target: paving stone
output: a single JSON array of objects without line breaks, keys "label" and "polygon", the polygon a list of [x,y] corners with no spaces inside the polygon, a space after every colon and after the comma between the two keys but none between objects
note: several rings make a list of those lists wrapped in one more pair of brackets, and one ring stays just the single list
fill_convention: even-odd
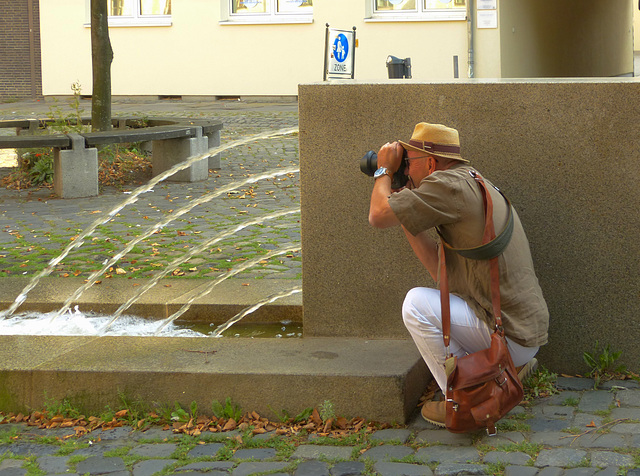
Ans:
[{"label": "paving stone", "polygon": [[133,428],[127,426],[123,426],[101,431],[96,435],[99,436],[102,441],[115,440],[119,440],[129,438],[133,432]]},{"label": "paving stone", "polygon": [[219,450],[226,446],[222,443],[208,443],[210,444],[198,445],[189,451],[187,455],[190,458],[195,458],[207,456],[210,457],[215,457]]},{"label": "paving stone", "polygon": [[20,459],[7,459],[0,461],[0,470],[2,470],[12,468],[17,468],[21,467],[24,462],[24,460]]},{"label": "paving stone", "polygon": [[586,448],[608,448],[625,447],[629,445],[624,435],[611,433],[607,434],[600,434],[596,433],[581,436],[575,441],[574,446],[578,446]]},{"label": "paving stone", "polygon": [[567,419],[573,417],[575,412],[575,408],[570,406],[552,405],[543,405],[534,407],[533,412],[534,415],[542,416],[547,418],[554,419]]},{"label": "paving stone", "polygon": [[632,466],[634,463],[634,458],[631,456],[626,454],[622,454],[610,451],[596,451],[591,453],[591,466],[601,468],[612,466]]},{"label": "paving stone", "polygon": [[590,468],[583,467],[579,468],[576,468],[568,469],[564,471],[563,476],[592,476],[595,474],[596,470],[595,468]]},{"label": "paving stone", "polygon": [[443,463],[441,462],[454,463],[463,463],[480,461],[480,457],[476,449],[472,447],[471,448],[435,446],[433,447],[427,447],[418,449],[415,454],[416,460],[427,463],[434,462]]},{"label": "paving stone", "polygon": [[132,476],[150,476],[154,474],[163,470],[168,466],[178,461],[174,459],[153,459],[141,461],[135,464],[132,469]]},{"label": "paving stone", "polygon": [[232,476],[248,476],[256,473],[277,471],[282,469],[288,465],[288,463],[282,462],[243,462],[238,465],[232,472]]},{"label": "paving stone", "polygon": [[614,408],[609,415],[611,419],[627,419],[636,421],[640,421],[640,408],[632,407],[622,407],[620,408]]},{"label": "paving stone", "polygon": [[276,454],[276,450],[273,448],[256,448],[254,449],[243,449],[237,450],[234,454],[233,459],[242,460],[264,460],[274,458]]},{"label": "paving stone", "polygon": [[562,405],[566,402],[570,400],[574,400],[579,402],[584,392],[570,391],[563,391],[559,393],[542,399],[536,399],[534,402],[534,406],[543,405]]},{"label": "paving stone", "polygon": [[213,470],[220,470],[225,471],[235,466],[235,463],[230,461],[203,461],[189,464],[178,468],[173,471],[178,472],[184,472],[188,471],[205,472],[207,473]]},{"label": "paving stone", "polygon": [[628,471],[626,476],[640,476],[640,469],[633,469]]},{"label": "paving stone", "polygon": [[595,382],[593,379],[585,378],[578,378],[558,377],[556,383],[557,388],[561,390],[573,390],[577,391],[592,390],[594,389]]},{"label": "paving stone", "polygon": [[79,449],[70,454],[73,456],[102,456],[106,452],[116,450],[126,446],[124,442],[112,441],[108,443],[95,443],[88,447]]},{"label": "paving stone", "polygon": [[375,471],[382,476],[432,476],[433,474],[432,470],[427,465],[421,465],[404,463],[384,462],[377,462],[374,466]]},{"label": "paving stone", "polygon": [[364,452],[360,457],[361,460],[369,459],[375,462],[380,461],[398,460],[414,454],[414,450],[410,447],[395,445],[382,445],[380,446],[374,447]]},{"label": "paving stone", "polygon": [[[174,473],[170,474],[178,474],[181,476],[202,476],[203,474],[207,476],[229,476],[230,473],[227,471],[219,470],[221,471],[214,470],[210,471],[202,472],[193,471]],[[278,476],[275,474],[270,474],[270,476]],[[289,476],[285,474],[284,476]],[[112,474],[108,476],[113,476]]]},{"label": "paving stone", "polygon": [[28,471],[24,468],[12,467],[13,468],[9,468],[0,470],[0,476],[25,476],[27,472]]},{"label": "paving stone", "polygon": [[561,476],[564,472],[563,468],[555,467],[545,467],[539,471],[537,476]]},{"label": "paving stone", "polygon": [[623,390],[616,393],[616,398],[620,401],[621,405],[637,407],[640,407],[640,390]]},{"label": "paving stone", "polygon": [[535,464],[536,467],[554,466],[561,467],[576,466],[583,463],[582,462],[586,459],[587,455],[586,451],[577,449],[566,449],[563,448],[559,449],[543,449],[539,454]]},{"label": "paving stone", "polygon": [[617,433],[633,435],[640,434],[640,423],[618,423],[608,427],[612,433]]},{"label": "paving stone", "polygon": [[486,454],[483,459],[483,463],[504,463],[510,465],[517,465],[522,466],[526,464],[531,458],[530,456],[522,452],[511,452],[493,451]]},{"label": "paving stone", "polygon": [[592,422],[597,427],[602,425],[603,417],[597,415],[586,413],[577,413],[573,420],[573,426],[586,429],[593,428],[586,425],[591,425]]},{"label": "paving stone", "polygon": [[460,464],[446,463],[444,464],[440,464],[436,469],[434,473],[435,476],[446,476],[469,475],[487,475],[487,470],[486,466],[482,465],[466,464]]},{"label": "paving stone", "polygon": [[165,430],[159,427],[152,427],[147,430],[143,432],[135,432],[132,436],[135,440],[141,439],[145,439],[152,440],[157,439],[162,440],[166,439],[169,440],[174,439],[174,435],[172,430]]},{"label": "paving stone", "polygon": [[67,456],[42,456],[36,459],[40,469],[48,474],[66,473],[68,471],[67,464],[69,457]]},{"label": "paving stone", "polygon": [[330,474],[333,476],[355,476],[363,474],[366,468],[364,462],[354,461],[345,461],[336,463],[330,470]]},{"label": "paving stone", "polygon": [[614,466],[611,466],[596,472],[594,476],[617,476],[618,472],[618,468]]},{"label": "paving stone", "polygon": [[539,417],[535,417],[526,421],[532,432],[555,432],[563,430],[572,427],[572,420],[554,419],[545,418]]},{"label": "paving stone", "polygon": [[508,432],[504,433],[499,433],[495,436],[482,435],[481,443],[497,448],[508,446],[510,445],[522,443],[525,439],[524,435],[519,432]]},{"label": "paving stone", "polygon": [[341,460],[347,460],[351,459],[353,448],[345,446],[308,445],[301,445],[296,448],[290,459],[318,459]]},{"label": "paving stone", "polygon": [[614,395],[608,391],[599,390],[597,391],[585,392],[580,401],[578,407],[579,410],[585,412],[608,411],[610,406],[614,400]]},{"label": "paving stone", "polygon": [[445,445],[470,445],[472,442],[472,438],[470,434],[457,434],[449,432],[445,430],[424,430],[416,435],[415,442],[418,443],[424,443],[435,444],[437,443]]},{"label": "paving stone", "polygon": [[604,382],[599,386],[603,389],[609,390],[610,389],[617,388],[636,389],[640,388],[640,383],[634,380],[612,380]]},{"label": "paving stone", "polygon": [[572,442],[576,435],[572,435],[564,432],[538,432],[531,434],[530,439],[531,443],[540,443],[545,445],[554,447],[563,446],[570,446]]},{"label": "paving stone", "polygon": [[538,472],[538,468],[525,466],[507,466],[505,469],[504,476],[535,476]]},{"label": "paving stone", "polygon": [[128,454],[133,455],[152,458],[164,458],[168,457],[177,449],[178,445],[173,443],[161,443],[157,444],[144,444],[136,446],[131,449]]},{"label": "paving stone", "polygon": [[326,462],[311,460],[313,461],[305,461],[299,464],[294,472],[294,476],[330,476],[328,465]]},{"label": "paving stone", "polygon": [[386,429],[384,430],[380,430],[375,432],[371,435],[369,437],[370,440],[377,441],[390,442],[395,441],[399,442],[403,444],[408,440],[412,433],[410,430],[402,429]]},{"label": "paving stone", "polygon": [[59,449],[55,446],[43,444],[18,442],[8,445],[4,445],[0,446],[0,455],[7,452],[10,452],[15,455],[20,456],[28,456],[26,455],[38,456],[51,455]]},{"label": "paving stone", "polygon": [[118,457],[112,457],[92,456],[85,460],[78,463],[76,467],[77,472],[81,474],[90,473],[88,474],[93,475],[122,472],[126,470],[123,460]]}]

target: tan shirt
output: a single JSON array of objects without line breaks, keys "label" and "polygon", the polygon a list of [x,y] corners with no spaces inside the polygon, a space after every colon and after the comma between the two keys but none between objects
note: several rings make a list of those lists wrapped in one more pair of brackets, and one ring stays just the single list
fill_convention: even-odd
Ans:
[{"label": "tan shirt", "polygon": [[[447,170],[435,172],[424,179],[416,190],[405,189],[390,196],[389,204],[400,221],[414,236],[437,225],[447,241],[453,248],[471,248],[481,244],[484,227],[484,210],[481,189],[469,173],[473,168],[465,164],[456,164]],[[534,269],[528,242],[519,218],[514,209],[514,228],[511,240],[499,258],[502,317],[506,335],[519,344],[528,347],[540,346],[547,342],[549,315]],[[450,250],[446,250],[446,260],[450,291],[464,299],[480,319],[486,322],[493,330],[494,322],[492,307],[489,271],[489,262],[467,259]],[[497,235],[504,229],[508,215],[507,203],[485,178],[494,206],[494,221]]]}]

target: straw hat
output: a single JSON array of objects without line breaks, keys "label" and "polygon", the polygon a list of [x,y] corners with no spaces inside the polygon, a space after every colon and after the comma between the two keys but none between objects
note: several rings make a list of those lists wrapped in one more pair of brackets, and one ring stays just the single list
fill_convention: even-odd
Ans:
[{"label": "straw hat", "polygon": [[436,156],[454,159],[468,163],[469,161],[461,157],[460,152],[460,148],[459,135],[457,130],[440,124],[432,124],[421,122],[416,125],[410,141],[407,143],[399,141],[402,146],[406,149],[421,152],[427,152]]}]

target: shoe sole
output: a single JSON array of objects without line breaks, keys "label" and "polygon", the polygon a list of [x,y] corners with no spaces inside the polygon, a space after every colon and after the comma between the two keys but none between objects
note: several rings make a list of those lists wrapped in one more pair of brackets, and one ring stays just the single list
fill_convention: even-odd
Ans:
[{"label": "shoe sole", "polygon": [[536,358],[532,358],[530,361],[525,364],[518,374],[519,380],[522,382],[530,376],[537,370],[538,366],[538,362]]}]

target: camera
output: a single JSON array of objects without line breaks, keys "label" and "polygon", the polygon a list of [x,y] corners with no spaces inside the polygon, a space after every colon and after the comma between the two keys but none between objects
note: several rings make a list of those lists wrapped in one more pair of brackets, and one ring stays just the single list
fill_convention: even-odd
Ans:
[{"label": "camera", "polygon": [[[377,163],[377,153],[371,149],[364,155],[360,161],[360,170],[365,174],[372,177],[378,168]],[[406,164],[405,160],[407,156],[407,151],[403,148],[403,156],[398,170],[394,173],[391,188],[395,190],[404,187],[409,179],[405,174],[405,168]]]}]

